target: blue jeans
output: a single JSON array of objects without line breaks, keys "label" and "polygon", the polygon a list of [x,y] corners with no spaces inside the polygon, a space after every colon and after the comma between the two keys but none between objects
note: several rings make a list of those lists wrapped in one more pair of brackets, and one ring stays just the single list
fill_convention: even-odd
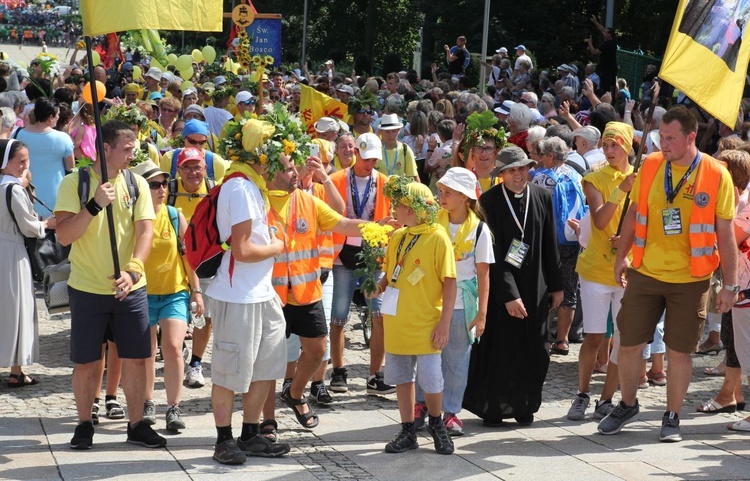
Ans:
[{"label": "blue jeans", "polygon": [[[449,340],[441,355],[443,378],[444,382],[442,408],[444,412],[456,414],[461,411],[464,392],[466,387],[471,350],[463,309],[454,309],[449,332]],[[418,382],[416,382],[416,401],[424,403],[424,394]]]},{"label": "blue jeans", "polygon": [[[359,282],[364,279],[364,276],[360,277],[355,276],[355,270],[351,270],[341,265],[334,264],[332,269],[333,279],[333,290],[330,319],[332,325],[343,326],[348,322],[352,299],[355,289],[359,286]],[[374,318],[380,316],[380,310],[382,299],[382,294],[376,298],[368,301],[367,302]]]},{"label": "blue jeans", "polygon": [[663,313],[656,327],[652,343],[646,345],[643,350],[642,357],[646,360],[650,358],[652,354],[664,354],[666,351],[666,346],[663,339],[664,333],[664,324],[665,318]]}]

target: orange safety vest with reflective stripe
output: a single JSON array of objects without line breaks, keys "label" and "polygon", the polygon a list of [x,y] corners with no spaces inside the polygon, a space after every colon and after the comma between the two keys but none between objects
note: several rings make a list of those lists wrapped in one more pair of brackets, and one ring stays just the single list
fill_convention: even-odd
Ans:
[{"label": "orange safety vest with reflective stripe", "polygon": [[[375,190],[376,194],[373,221],[377,221],[390,215],[391,213],[391,205],[390,200],[383,193],[383,188],[388,179],[387,176],[377,171],[373,170],[375,177]],[[351,197],[347,194],[349,182],[349,173],[352,168],[349,168],[335,172],[329,176],[347,206],[351,201]],[[333,233],[334,251],[334,259],[338,256],[347,237],[341,234]]]},{"label": "orange safety vest with reflective stripe", "polygon": [[313,197],[297,188],[290,194],[289,211],[286,224],[280,220],[271,208],[269,212],[269,225],[286,226],[284,251],[274,258],[274,264],[272,272],[272,284],[282,303],[287,304],[289,289],[291,289],[295,302],[299,305],[307,305],[319,301],[322,297],[322,287],[320,281],[320,268],[318,256],[318,242],[317,213]]},{"label": "orange safety vest with reflective stripe", "polygon": [[[720,259],[716,249],[715,210],[722,174],[723,164],[704,153],[697,168],[695,184],[693,190],[694,196],[689,219],[689,239],[691,251],[690,269],[692,277],[705,277],[711,275],[718,267]],[[641,182],[637,207],[634,240],[632,250],[633,259],[632,264],[635,268],[641,267],[646,245],[648,214],[648,197],[656,175],[664,159],[662,153],[655,153],[646,158],[638,174]]]},{"label": "orange safety vest with reflective stripe", "polygon": [[[319,242],[318,248],[319,254],[319,260],[320,268],[325,269],[332,269],[334,258],[334,248],[333,233],[330,231],[320,231],[318,236]],[[326,202],[325,188],[322,184],[313,182],[313,195],[317,198]]]}]

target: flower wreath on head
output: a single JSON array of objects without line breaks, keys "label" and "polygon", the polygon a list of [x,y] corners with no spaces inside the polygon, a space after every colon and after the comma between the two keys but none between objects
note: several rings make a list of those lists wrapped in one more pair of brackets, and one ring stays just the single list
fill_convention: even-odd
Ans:
[{"label": "flower wreath on head", "polygon": [[283,105],[278,103],[257,118],[254,114],[236,121],[229,121],[225,128],[225,135],[220,144],[220,150],[223,156],[232,161],[253,164],[259,164],[267,169],[269,180],[273,178],[276,172],[282,171],[283,167],[280,161],[281,155],[289,155],[293,164],[299,166],[303,164],[309,155],[309,144],[311,140],[299,118],[289,113]]},{"label": "flower wreath on head", "polygon": [[383,192],[386,197],[390,198],[393,205],[401,203],[411,208],[419,220],[430,225],[434,224],[437,220],[437,216],[438,208],[437,203],[426,198],[415,194],[409,189],[409,184],[415,183],[412,177],[393,175],[388,180],[384,186]]},{"label": "flower wreath on head", "polygon": [[507,143],[505,130],[501,127],[498,129],[494,127],[498,120],[492,111],[488,110],[481,113],[474,112],[467,117],[466,122],[466,127],[464,133],[464,146],[463,155],[466,160],[472,148],[484,146],[485,137],[495,141],[495,146],[498,151],[505,147]]},{"label": "flower wreath on head", "polygon": [[149,124],[149,120],[135,104],[128,106],[124,105],[113,107],[112,106],[102,118],[103,122],[114,120],[120,121],[130,125],[137,125],[140,131],[145,130]]},{"label": "flower wreath on head", "polygon": [[380,100],[377,95],[366,89],[361,89],[358,93],[350,97],[348,104],[348,112],[351,116],[364,106],[368,106],[372,109],[379,112],[381,107]]},{"label": "flower wreath on head", "polygon": [[233,93],[233,88],[231,87],[220,87],[222,88],[215,89],[213,93],[212,94],[212,98],[214,101],[221,100],[225,98],[230,97]]}]

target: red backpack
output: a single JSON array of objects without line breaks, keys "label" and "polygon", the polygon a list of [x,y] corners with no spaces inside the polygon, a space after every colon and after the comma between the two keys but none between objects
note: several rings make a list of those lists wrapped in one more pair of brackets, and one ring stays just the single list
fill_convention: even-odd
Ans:
[{"label": "red backpack", "polygon": [[[184,240],[187,260],[199,278],[209,278],[215,275],[221,263],[224,253],[231,247],[231,237],[225,241],[221,241],[216,216],[218,198],[224,183],[213,187],[206,196],[201,199],[197,206],[186,231]],[[238,177],[249,180],[243,173],[233,173],[224,178],[224,182],[232,178]],[[230,280],[232,275],[234,261],[233,256],[230,260]]]}]

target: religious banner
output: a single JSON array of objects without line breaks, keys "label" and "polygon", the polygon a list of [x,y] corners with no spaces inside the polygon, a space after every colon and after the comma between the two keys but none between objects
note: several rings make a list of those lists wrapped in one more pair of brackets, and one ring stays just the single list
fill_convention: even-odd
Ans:
[{"label": "religious banner", "polygon": [[85,36],[97,36],[119,31],[149,29],[201,31],[222,31],[222,2],[215,0],[171,0],[167,2],[156,2],[152,0],[80,0],[80,11],[83,23],[83,32]]},{"label": "religious banner", "polygon": [[750,57],[750,42],[743,42],[750,9],[750,0],[680,0],[659,76],[680,90],[692,100],[727,126],[734,128],[737,119]]},{"label": "religious banner", "polygon": [[348,124],[352,124],[348,112],[347,105],[304,84],[300,84],[302,89],[301,92],[300,107],[299,111],[301,120],[307,128],[307,134],[315,136],[314,124],[322,117],[334,117],[342,120]]},{"label": "religious banner", "polygon": [[269,56],[274,58],[274,67],[280,67],[282,58],[282,27],[280,15],[256,15],[250,26],[246,28],[247,34],[250,39],[250,55]]}]

